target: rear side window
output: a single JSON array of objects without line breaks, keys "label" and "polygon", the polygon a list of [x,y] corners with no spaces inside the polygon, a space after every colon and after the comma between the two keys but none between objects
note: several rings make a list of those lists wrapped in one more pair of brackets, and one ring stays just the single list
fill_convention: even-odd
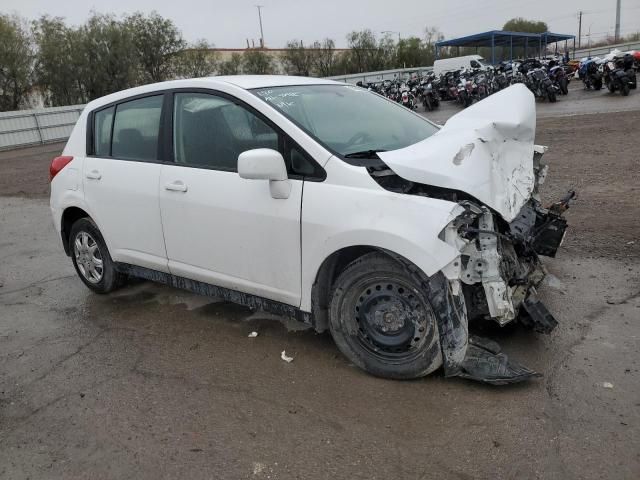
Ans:
[{"label": "rear side window", "polygon": [[94,114],[94,122],[93,151],[96,156],[110,156],[110,147],[112,123],[114,111],[114,107],[110,107]]},{"label": "rear side window", "polygon": [[119,104],[116,107],[113,125],[111,156],[118,158],[147,161],[153,161],[157,159],[158,141],[163,100],[163,95],[142,98]]}]

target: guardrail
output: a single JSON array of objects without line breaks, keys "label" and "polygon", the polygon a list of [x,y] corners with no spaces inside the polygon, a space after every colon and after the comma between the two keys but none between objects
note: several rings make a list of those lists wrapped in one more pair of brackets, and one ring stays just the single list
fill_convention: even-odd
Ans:
[{"label": "guardrail", "polygon": [[56,107],[0,113],[0,151],[13,148],[64,141],[70,136],[72,129],[85,105],[75,105],[73,106]]},{"label": "guardrail", "polygon": [[629,43],[624,43],[599,47],[589,48],[583,48],[576,50],[575,54],[575,58],[578,59],[589,56],[593,57],[606,55],[615,49],[622,51],[636,50],[640,50],[640,42],[627,42]]},{"label": "guardrail", "polygon": [[413,73],[421,73],[431,71],[434,67],[421,66],[423,67],[417,67],[397,69],[362,73],[342,75],[327,77],[326,78],[347,83],[355,84],[359,81],[365,82],[379,82],[385,80],[392,80],[397,77],[405,74],[409,75]]}]

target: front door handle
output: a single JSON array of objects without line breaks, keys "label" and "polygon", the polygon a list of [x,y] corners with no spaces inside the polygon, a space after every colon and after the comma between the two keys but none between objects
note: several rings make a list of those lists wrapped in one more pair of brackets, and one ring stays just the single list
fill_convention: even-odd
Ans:
[{"label": "front door handle", "polygon": [[87,173],[86,174],[86,178],[89,179],[97,180],[101,179],[101,175],[99,171],[97,170],[93,170]]},{"label": "front door handle", "polygon": [[182,181],[178,180],[179,181],[173,181],[175,182],[165,184],[165,189],[169,191],[187,192],[187,186]]}]

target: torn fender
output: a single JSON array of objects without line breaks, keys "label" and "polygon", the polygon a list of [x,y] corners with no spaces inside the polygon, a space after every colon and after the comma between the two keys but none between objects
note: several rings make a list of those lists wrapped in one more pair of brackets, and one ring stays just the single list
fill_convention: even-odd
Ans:
[{"label": "torn fender", "polygon": [[534,95],[523,85],[516,84],[493,95],[473,105],[450,118],[444,127],[427,139],[402,149],[378,153],[379,157],[399,176],[409,181],[462,191],[476,198],[499,213],[507,221],[512,221],[531,196],[534,189],[535,179],[533,161],[536,120]]}]

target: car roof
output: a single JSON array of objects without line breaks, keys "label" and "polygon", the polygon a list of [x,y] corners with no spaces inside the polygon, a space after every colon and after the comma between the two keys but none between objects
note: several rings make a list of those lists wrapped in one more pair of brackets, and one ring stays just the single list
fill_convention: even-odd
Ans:
[{"label": "car roof", "polygon": [[93,100],[87,105],[87,109],[93,109],[134,96],[167,89],[190,87],[211,88],[219,87],[224,84],[247,90],[257,88],[267,88],[298,85],[345,85],[344,83],[322,78],[314,78],[298,76],[274,75],[232,75],[175,80],[145,85],[124,90]]},{"label": "car roof", "polygon": [[274,75],[234,75],[228,76],[207,77],[214,81],[229,83],[245,89],[262,88],[276,87],[281,86],[304,85],[333,84],[340,84],[342,83],[327,79],[298,76]]}]

